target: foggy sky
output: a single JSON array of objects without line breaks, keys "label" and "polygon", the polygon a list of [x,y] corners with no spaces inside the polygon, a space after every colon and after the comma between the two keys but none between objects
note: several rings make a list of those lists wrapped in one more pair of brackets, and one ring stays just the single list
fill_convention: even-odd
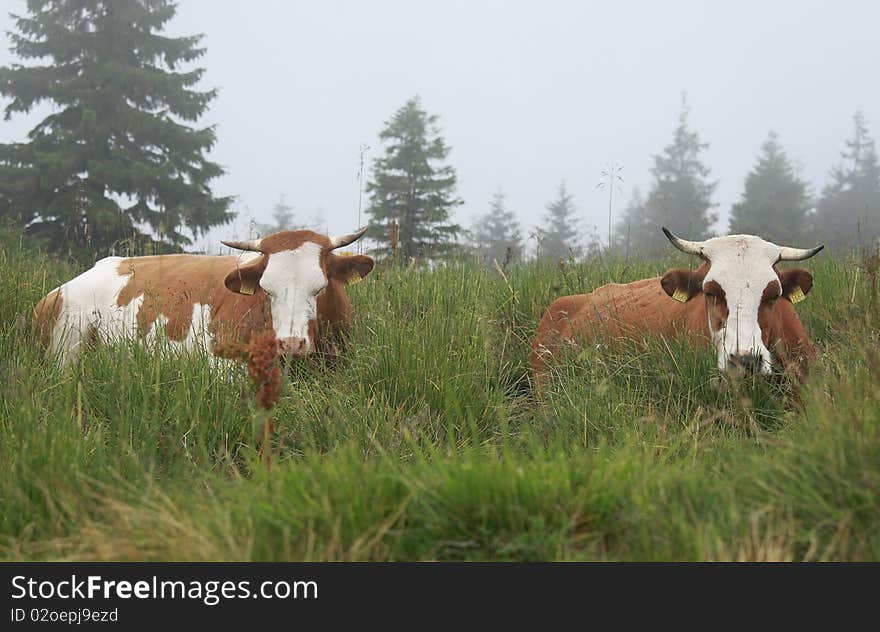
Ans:
[{"label": "foggy sky", "polygon": [[[369,157],[379,156],[378,133],[396,109],[417,93],[430,113],[438,114],[465,204],[456,211],[456,219],[466,226],[487,209],[491,194],[501,187],[529,233],[564,178],[585,221],[607,234],[607,193],[596,189],[602,169],[610,159],[622,165],[626,197],[634,186],[649,189],[651,157],[671,141],[684,90],[688,93],[692,126],[710,146],[705,157],[719,183],[715,196],[721,218],[717,230],[725,233],[730,206],[739,199],[745,177],[770,129],[775,131],[815,193],[819,193],[852,130],[852,113],[861,107],[875,137],[880,136],[880,75],[877,67],[880,2],[713,2],[600,2],[402,1],[322,2],[181,0],[168,35],[205,34],[206,55],[197,63],[207,69],[203,86],[221,89],[201,123],[218,125],[218,144],[210,155],[229,172],[214,183],[215,194],[240,196],[234,208],[268,221],[279,194],[285,192],[299,219],[311,218],[320,207],[331,233],[348,232],[357,226],[359,145],[370,144]],[[0,122],[0,143],[23,139],[43,111]],[[220,238],[248,236],[245,219],[197,241],[197,245],[215,252]],[[2,0],[1,31],[13,28],[7,12],[25,12],[24,1]],[[0,66],[15,62],[6,42],[0,51]]]}]

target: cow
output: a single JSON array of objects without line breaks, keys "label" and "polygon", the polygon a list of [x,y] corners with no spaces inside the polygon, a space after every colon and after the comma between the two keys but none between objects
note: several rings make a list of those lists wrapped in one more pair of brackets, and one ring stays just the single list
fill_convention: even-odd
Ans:
[{"label": "cow", "polygon": [[50,292],[35,306],[35,320],[43,343],[64,363],[76,358],[84,344],[97,339],[108,341],[134,336],[152,345],[161,337],[174,348],[185,350],[200,349],[212,355],[215,342],[249,342],[252,336],[273,329],[283,358],[290,359],[335,349],[335,339],[351,325],[352,309],[343,285],[370,273],[375,261],[366,255],[339,256],[332,252],[361,238],[366,227],[347,235],[332,238],[309,230],[283,231],[252,241],[222,241],[226,246],[243,251],[240,255],[211,256],[188,254],[104,258],[88,270]]},{"label": "cow", "polygon": [[532,344],[531,365],[538,384],[543,383],[549,361],[564,348],[582,343],[651,337],[690,336],[715,349],[718,370],[769,374],[775,364],[804,381],[808,365],[814,360],[816,353],[793,307],[811,291],[812,275],[801,268],[779,270],[777,262],[807,260],[822,250],[823,246],[807,249],[780,246],[751,235],[730,235],[697,242],[679,238],[663,227],[664,234],[678,250],[700,258],[703,262],[696,270],[672,269],[663,275],[626,284],[607,284],[588,294],[562,297],[553,302],[543,316]]}]

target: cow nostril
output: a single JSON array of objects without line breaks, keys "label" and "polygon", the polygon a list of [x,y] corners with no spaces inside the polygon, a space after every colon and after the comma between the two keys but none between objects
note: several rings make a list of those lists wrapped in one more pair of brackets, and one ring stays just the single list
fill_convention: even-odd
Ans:
[{"label": "cow nostril", "polygon": [[280,340],[280,347],[283,352],[288,355],[303,355],[307,349],[307,340],[304,338],[286,338]]},{"label": "cow nostril", "polygon": [[730,366],[743,369],[748,372],[753,373],[759,371],[762,365],[762,358],[760,354],[744,353],[746,354],[730,354],[729,359]]}]

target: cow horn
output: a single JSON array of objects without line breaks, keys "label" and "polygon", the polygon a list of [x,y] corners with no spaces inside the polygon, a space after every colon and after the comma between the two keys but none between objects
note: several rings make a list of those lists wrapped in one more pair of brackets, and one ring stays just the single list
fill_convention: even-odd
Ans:
[{"label": "cow horn", "polygon": [[816,247],[807,249],[787,247],[784,246],[780,247],[779,261],[799,261],[809,259],[824,249],[824,245],[820,245]]},{"label": "cow horn", "polygon": [[331,249],[335,249],[352,243],[360,238],[367,230],[367,226],[364,226],[356,231],[346,235],[335,237],[330,237]]},{"label": "cow horn", "polygon": [[685,240],[678,237],[665,227],[662,227],[662,230],[670,242],[679,250],[687,254],[703,256],[703,242],[698,242]]},{"label": "cow horn", "polygon": [[231,248],[248,251],[262,252],[260,248],[261,242],[260,238],[255,240],[243,241],[229,241],[221,240],[221,243]]}]

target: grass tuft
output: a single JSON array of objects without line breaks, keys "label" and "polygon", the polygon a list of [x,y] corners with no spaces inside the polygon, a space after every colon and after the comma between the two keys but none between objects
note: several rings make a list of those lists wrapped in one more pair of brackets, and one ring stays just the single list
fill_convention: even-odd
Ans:
[{"label": "grass tuft", "polygon": [[581,348],[559,366],[541,399],[530,390],[529,345],[543,310],[558,296],[659,274],[688,261],[619,262],[611,260],[554,266],[536,263],[501,271],[456,264],[422,272],[382,268],[348,290],[358,318],[344,354],[333,367],[295,365],[286,374],[272,414],[271,460],[265,458],[265,419],[245,370],[217,370],[206,357],[153,353],[131,342],[90,349],[74,364],[62,368],[44,358],[31,327],[32,308],[44,294],[79,271],[15,248],[0,251],[0,554],[4,559],[247,560],[551,560],[878,560],[880,550],[880,322],[871,310],[872,286],[860,263],[822,258],[810,263],[815,288],[797,310],[821,354],[807,384],[799,390],[762,379],[729,381],[717,375],[711,353],[677,340],[655,341],[610,353]]}]

